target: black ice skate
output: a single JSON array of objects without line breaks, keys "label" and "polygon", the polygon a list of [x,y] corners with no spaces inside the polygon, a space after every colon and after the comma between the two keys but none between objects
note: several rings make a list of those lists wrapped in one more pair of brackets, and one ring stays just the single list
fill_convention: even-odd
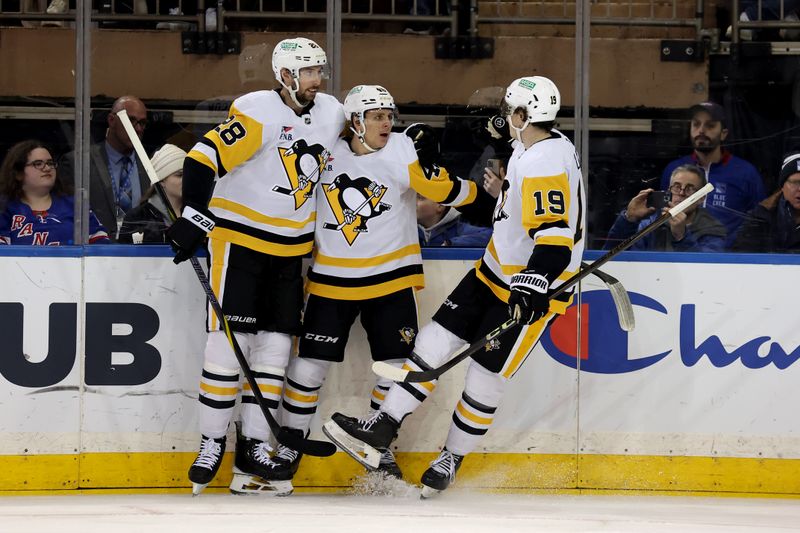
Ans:
[{"label": "black ice skate", "polygon": [[444,448],[438,457],[423,474],[421,479],[422,487],[421,498],[426,499],[431,497],[448,488],[454,482],[456,474],[463,460],[464,456],[453,454],[448,450]]},{"label": "black ice skate", "polygon": [[388,448],[382,452],[377,472],[383,473],[386,477],[392,477],[398,479],[402,479],[402,472],[397,463],[394,455],[390,448]]},{"label": "black ice skate", "polygon": [[367,419],[359,419],[338,413],[333,414],[330,421],[323,425],[323,432],[341,449],[368,469],[373,471],[379,468],[382,454],[396,437],[400,424],[384,412],[378,411],[371,417]]},{"label": "black ice skate", "polygon": [[[278,480],[291,480],[297,471],[303,454],[279,443],[276,454],[271,458],[272,466],[272,473],[269,479]],[[288,433],[297,434],[301,439],[304,433],[299,429],[294,429],[286,427],[282,429]]]},{"label": "black ice skate", "polygon": [[188,474],[188,476],[193,485],[192,490],[194,496],[198,495],[211,481],[215,476],[221,464],[226,444],[226,436],[216,439],[202,436],[199,454],[190,468]]},{"label": "black ice skate", "polygon": [[230,491],[235,494],[252,494],[276,496],[289,496],[293,490],[291,478],[278,479],[281,472],[277,464],[273,462],[269,455],[271,449],[268,444],[259,440],[242,437],[237,440],[235,463],[233,471],[234,475],[230,487]]}]

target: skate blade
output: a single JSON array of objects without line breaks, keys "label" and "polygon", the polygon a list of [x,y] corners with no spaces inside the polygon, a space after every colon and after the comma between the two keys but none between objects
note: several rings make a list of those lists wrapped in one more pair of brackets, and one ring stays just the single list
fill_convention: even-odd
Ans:
[{"label": "skate blade", "polygon": [[422,489],[420,495],[420,499],[426,500],[434,497],[441,493],[442,491],[429,487],[425,485],[422,485]]},{"label": "skate blade", "polygon": [[199,495],[205,488],[208,484],[204,484],[196,483],[192,482],[192,496],[194,497]]},{"label": "skate blade", "polygon": [[377,470],[380,463],[381,452],[369,445],[351,436],[340,428],[335,422],[331,420],[324,424],[322,428],[324,434],[341,449],[366,468],[371,471]]},{"label": "skate blade", "polygon": [[234,471],[234,476],[229,488],[232,494],[241,495],[282,496],[289,496],[293,491],[293,486],[291,480],[275,481],[277,480],[268,480],[238,471]]}]

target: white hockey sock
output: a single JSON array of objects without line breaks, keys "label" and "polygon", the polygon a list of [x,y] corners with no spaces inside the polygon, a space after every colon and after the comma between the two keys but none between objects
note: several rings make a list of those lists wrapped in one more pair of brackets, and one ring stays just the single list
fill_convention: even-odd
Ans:
[{"label": "white hockey sock", "polygon": [[[370,413],[372,413],[379,410],[385,399],[386,395],[394,382],[385,378],[379,377],[372,391],[370,399]],[[383,361],[386,363],[399,368],[403,366],[404,360],[400,359],[394,359]]]},{"label": "white hockey sock", "polygon": [[300,429],[307,434],[313,417],[316,412],[319,401],[319,391],[332,363],[333,362],[318,359],[295,357],[291,361],[288,367],[281,408],[281,424],[296,429]]},{"label": "white hockey sock", "polygon": [[[437,367],[449,359],[450,355],[467,343],[436,322],[432,321],[421,329],[416,339],[414,352],[410,358],[405,361],[403,368],[415,371],[426,370]],[[412,412],[426,399],[436,386],[436,380],[428,382],[418,383],[395,383],[388,392],[383,404],[380,409],[399,421]]]},{"label": "white hockey sock", "polygon": [[[233,412],[237,395],[239,391],[239,364],[224,332],[220,331],[213,331],[209,333],[204,356],[204,361],[200,385],[199,399],[200,403],[199,422],[199,429],[204,436],[215,438],[221,438],[226,434]],[[243,352],[247,355],[249,347],[249,335],[238,333],[233,334]]]},{"label": "white hockey sock", "polygon": [[487,370],[475,361],[471,361],[465,380],[465,388],[453,414],[451,427],[446,442],[445,447],[451,452],[458,455],[466,455],[474,450],[488,430],[493,421],[496,410],[504,394],[508,381],[500,375]]},{"label": "white hockey sock", "polygon": [[[275,417],[282,393],[285,369],[288,362],[291,348],[291,337],[286,334],[271,332],[257,332],[252,342],[250,358],[252,370],[261,393],[271,412]],[[268,440],[271,433],[265,417],[258,405],[249,384],[246,381],[243,385],[241,414],[242,424],[242,432],[244,436],[264,441]]]}]

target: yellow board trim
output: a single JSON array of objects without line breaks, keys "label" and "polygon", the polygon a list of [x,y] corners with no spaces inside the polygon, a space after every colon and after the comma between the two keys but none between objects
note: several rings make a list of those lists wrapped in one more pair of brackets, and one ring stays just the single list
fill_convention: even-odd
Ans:
[{"label": "yellow board trim", "polygon": [[[498,490],[574,490],[682,493],[689,491],[703,495],[730,495],[785,496],[800,495],[800,459],[617,455],[536,454],[516,453],[475,453],[467,456],[458,474],[458,487]],[[0,456],[0,491],[19,491],[24,495],[38,491],[56,491],[75,494],[76,489],[160,490],[180,488],[190,493],[187,471],[197,452],[99,453],[25,456],[15,455]],[[364,476],[364,469],[341,451],[328,458],[304,457],[293,483],[298,488],[330,487],[343,489],[351,487],[354,479]],[[407,481],[416,482],[438,453],[400,452],[395,455]],[[226,453],[220,471],[209,488],[227,489],[232,477],[233,453]]]},{"label": "yellow board trim", "polygon": [[378,266],[405,257],[412,255],[421,255],[421,250],[419,244],[412,244],[391,252],[370,257],[360,258],[347,258],[327,256],[319,253],[314,254],[315,264],[349,268],[362,268]]},{"label": "yellow board trim", "polygon": [[258,252],[281,257],[295,257],[304,255],[312,251],[313,241],[295,245],[279,244],[273,243],[225,228],[215,227],[208,237],[212,240],[218,240],[228,242],[242,246]]},{"label": "yellow board trim", "polygon": [[302,229],[316,220],[316,211],[312,215],[305,220],[301,221],[267,216],[244,205],[227,199],[217,197],[213,197],[209,203],[209,207],[214,207],[231,212],[246,218],[254,222],[279,227],[283,227],[297,229]]},{"label": "yellow board trim", "polygon": [[410,288],[422,289],[424,286],[424,274],[415,274],[386,282],[365,287],[340,287],[318,283],[313,281],[307,281],[306,288],[308,293],[328,298],[347,300],[362,300],[380,297],[397,292],[403,289]]}]

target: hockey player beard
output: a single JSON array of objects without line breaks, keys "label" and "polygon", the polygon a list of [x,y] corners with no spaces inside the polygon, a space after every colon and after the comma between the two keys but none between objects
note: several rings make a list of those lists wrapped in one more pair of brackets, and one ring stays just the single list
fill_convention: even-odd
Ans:
[{"label": "hockey player beard", "polygon": [[310,87],[301,93],[299,91],[296,95],[298,102],[304,107],[308,105],[313,102],[319,89],[319,86],[314,87]]}]

